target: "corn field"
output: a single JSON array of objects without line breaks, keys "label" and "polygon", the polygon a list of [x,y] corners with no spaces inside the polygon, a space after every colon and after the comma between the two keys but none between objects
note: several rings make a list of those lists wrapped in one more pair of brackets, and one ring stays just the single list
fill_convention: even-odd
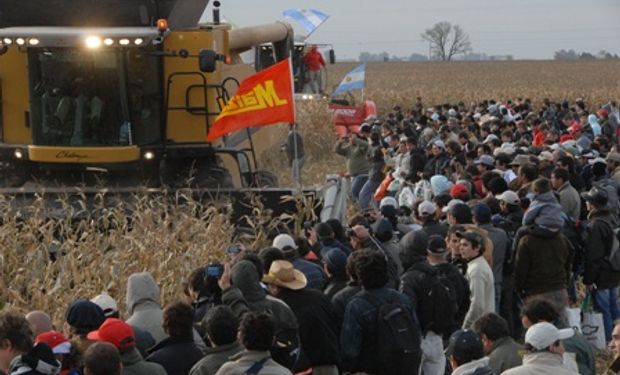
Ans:
[{"label": "corn field", "polygon": [[[64,213],[54,220],[49,220],[41,197],[30,206],[31,215],[18,217],[9,208],[9,198],[0,198],[1,218],[0,237],[0,304],[25,311],[39,309],[49,312],[57,320],[62,320],[66,308],[75,298],[91,298],[105,291],[116,299],[123,311],[127,277],[134,272],[150,271],[162,290],[162,302],[166,303],[181,297],[183,282],[193,268],[224,257],[224,251],[233,239],[235,229],[222,205],[206,204],[187,198],[183,204],[160,198],[136,198],[130,213],[121,202],[112,207],[100,204],[91,218],[74,220],[76,209],[65,203]],[[531,98],[536,105],[546,97],[558,100],[581,97],[591,104],[602,104],[612,99],[620,100],[620,61],[557,62],[515,61],[511,62],[399,63],[370,63],[367,69],[366,98],[376,100],[380,115],[397,103],[407,109],[419,95],[426,105],[462,101],[466,103],[491,98],[502,100],[519,97]],[[327,174],[344,172],[344,159],[331,153],[334,142],[331,114],[325,101],[297,102],[297,117],[306,152],[303,180],[304,186],[320,186]],[[255,236],[247,240],[247,246],[255,250],[267,244],[266,233],[282,219],[295,220],[298,228],[301,218],[272,218],[258,202],[249,221],[255,228]],[[290,169],[278,144],[259,156],[261,165],[278,175],[282,186],[292,186]],[[334,87],[356,63],[343,63],[328,67],[328,87]],[[276,130],[285,142],[287,129],[281,127]],[[57,261],[50,262],[49,251],[56,253]],[[307,209],[307,204],[300,203],[300,209]]]}]

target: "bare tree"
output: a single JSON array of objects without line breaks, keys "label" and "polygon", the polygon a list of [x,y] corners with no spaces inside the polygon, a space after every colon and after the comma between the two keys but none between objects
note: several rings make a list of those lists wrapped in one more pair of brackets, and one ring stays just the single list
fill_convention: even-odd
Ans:
[{"label": "bare tree", "polygon": [[430,43],[430,49],[433,56],[443,61],[450,61],[454,55],[465,53],[471,51],[471,44],[468,36],[459,25],[453,25],[447,21],[443,21],[435,24],[433,27],[426,30],[421,36],[422,38]]}]

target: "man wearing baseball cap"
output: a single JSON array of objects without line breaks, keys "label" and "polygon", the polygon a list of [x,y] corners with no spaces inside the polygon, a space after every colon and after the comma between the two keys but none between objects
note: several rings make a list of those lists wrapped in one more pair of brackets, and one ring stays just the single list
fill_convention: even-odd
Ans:
[{"label": "man wearing baseball cap", "polygon": [[137,350],[133,329],[130,325],[119,319],[113,318],[107,318],[98,330],[90,332],[87,336],[89,340],[98,341],[105,341],[115,346],[119,350],[123,367],[122,374],[126,375],[130,374],[135,375],[165,375],[166,372],[162,366],[153,362],[146,362]]},{"label": "man wearing baseball cap", "polygon": [[483,344],[479,335],[471,330],[466,329],[460,330],[453,333],[450,338],[446,350],[446,355],[453,371],[451,375],[490,375],[494,374],[491,368],[488,366],[489,358],[484,356]]},{"label": "man wearing baseball cap", "polygon": [[470,297],[469,285],[467,280],[456,266],[448,262],[447,258],[449,251],[444,237],[437,235],[428,236],[427,256],[426,258],[428,262],[437,272],[441,279],[449,283],[451,291],[455,294],[458,310],[452,322],[450,322],[450,329],[445,337],[449,337],[452,333],[460,328],[463,322],[465,316],[469,308],[470,302],[469,295]]},{"label": "man wearing baseball cap", "polygon": [[525,346],[526,352],[523,358],[523,365],[516,367],[505,372],[502,374],[511,375],[548,374],[555,375],[575,375],[579,373],[566,369],[563,365],[563,357],[564,349],[562,340],[573,336],[574,332],[573,328],[559,329],[552,324],[547,322],[542,322],[532,325],[527,331],[525,337]]},{"label": "man wearing baseball cap", "polygon": [[[105,318],[119,318],[120,315],[116,301],[112,297],[105,293],[103,293],[91,299],[90,301],[98,305],[103,310]],[[148,355],[147,350],[156,344],[156,342],[152,335],[147,331],[137,327],[132,327],[136,343],[136,347],[142,356],[145,357]]]}]

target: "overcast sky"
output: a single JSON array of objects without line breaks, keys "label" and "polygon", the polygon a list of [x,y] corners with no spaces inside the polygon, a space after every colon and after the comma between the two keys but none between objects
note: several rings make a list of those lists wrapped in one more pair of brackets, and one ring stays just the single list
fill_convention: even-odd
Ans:
[{"label": "overcast sky", "polygon": [[435,23],[443,20],[460,25],[469,34],[474,52],[496,55],[512,55],[518,59],[550,59],[555,51],[566,48],[595,53],[603,49],[620,55],[620,0],[418,0],[383,0],[379,1],[361,0],[222,0],[222,14],[240,27],[260,24],[282,19],[281,11],[292,8],[311,8],[319,10],[332,16],[310,37],[310,41],[332,43],[339,59],[356,59],[362,51],[377,53],[386,51],[391,55],[408,56],[412,53],[428,54],[428,44],[420,39],[420,34]]}]

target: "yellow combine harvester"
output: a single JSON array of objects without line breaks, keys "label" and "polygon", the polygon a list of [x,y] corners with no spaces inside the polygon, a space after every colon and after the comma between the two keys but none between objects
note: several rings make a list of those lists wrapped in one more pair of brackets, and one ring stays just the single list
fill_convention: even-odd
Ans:
[{"label": "yellow combine harvester", "polygon": [[272,174],[257,171],[256,154],[282,140],[274,139],[267,127],[258,132],[237,132],[216,145],[206,144],[207,132],[224,103],[234,94],[240,80],[254,72],[253,67],[242,63],[238,54],[262,43],[274,43],[277,59],[286,59],[293,45],[293,30],[287,23],[277,23],[231,31],[230,26],[219,22],[219,2],[214,2],[212,23],[198,24],[209,0],[116,0],[94,1],[48,0],[3,0],[0,4],[0,133],[1,193],[29,193],[45,187],[47,193],[64,193],[81,185],[80,192],[88,191],[93,186],[119,192],[131,192],[146,186],[168,191],[183,187],[202,189],[252,189],[276,184]]}]

